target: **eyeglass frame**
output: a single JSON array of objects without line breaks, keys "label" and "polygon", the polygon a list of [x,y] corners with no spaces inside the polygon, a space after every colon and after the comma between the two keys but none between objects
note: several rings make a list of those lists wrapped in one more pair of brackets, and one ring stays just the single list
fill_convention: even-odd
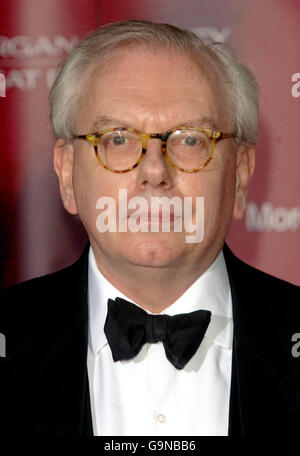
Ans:
[{"label": "eyeglass frame", "polygon": [[[212,159],[214,152],[216,143],[222,140],[230,138],[235,138],[236,134],[225,133],[207,128],[185,126],[181,126],[162,133],[145,133],[133,128],[127,127],[119,127],[109,128],[93,133],[78,135],[74,135],[71,139],[81,139],[85,140],[94,146],[96,157],[102,166],[106,169],[112,172],[122,174],[130,171],[137,167],[141,162],[145,155],[147,150],[147,143],[149,139],[159,139],[162,141],[161,148],[161,152],[168,163],[175,168],[183,172],[192,173],[198,172],[207,166]],[[167,151],[167,141],[170,135],[175,132],[182,130],[195,130],[206,133],[211,142],[210,153],[208,158],[204,164],[200,168],[192,169],[185,169],[180,167],[174,163],[172,161],[169,157]],[[142,149],[141,154],[136,164],[125,170],[114,170],[103,163],[99,156],[97,148],[100,140],[103,135],[113,131],[128,131],[136,133],[140,138],[142,142]]]}]

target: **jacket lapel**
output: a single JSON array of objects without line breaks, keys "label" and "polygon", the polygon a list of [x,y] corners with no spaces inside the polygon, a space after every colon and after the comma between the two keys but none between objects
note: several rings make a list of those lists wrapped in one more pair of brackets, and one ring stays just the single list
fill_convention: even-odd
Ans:
[{"label": "jacket lapel", "polygon": [[228,271],[232,295],[233,311],[233,324],[234,328],[233,347],[232,378],[230,405],[229,435],[278,435],[286,433],[286,420],[288,413],[288,389],[283,367],[285,355],[282,351],[282,344],[276,342],[282,339],[282,334],[278,334],[279,327],[274,316],[268,309],[267,303],[275,297],[265,293],[262,279],[264,275],[237,259],[226,245],[223,250]]},{"label": "jacket lapel", "polygon": [[11,347],[8,343],[8,361],[11,365],[9,379],[10,391],[17,392],[9,398],[8,405],[12,430],[14,432],[13,424],[17,415],[21,434],[42,435],[93,435],[90,405],[87,366],[88,325],[87,284],[88,260],[88,245],[81,258],[71,266],[46,278],[36,279],[33,288],[38,291],[32,299],[35,303],[30,303],[26,306],[27,312],[14,327],[16,337],[12,338],[13,342]]}]

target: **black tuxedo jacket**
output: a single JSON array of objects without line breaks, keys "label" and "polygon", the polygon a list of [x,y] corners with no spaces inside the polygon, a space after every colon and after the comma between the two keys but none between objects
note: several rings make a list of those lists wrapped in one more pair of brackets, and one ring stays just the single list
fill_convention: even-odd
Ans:
[{"label": "black tuxedo jacket", "polygon": [[[6,336],[6,357],[0,357],[0,435],[93,435],[87,368],[88,326],[87,286],[88,245],[81,258],[71,266],[55,273],[19,284],[1,293],[0,310],[0,332]],[[225,244],[224,253],[232,291],[234,330],[232,374],[229,425],[229,435],[297,435],[300,431],[300,359],[292,355],[292,335],[300,332],[300,298],[299,288],[252,268],[235,257]]]}]

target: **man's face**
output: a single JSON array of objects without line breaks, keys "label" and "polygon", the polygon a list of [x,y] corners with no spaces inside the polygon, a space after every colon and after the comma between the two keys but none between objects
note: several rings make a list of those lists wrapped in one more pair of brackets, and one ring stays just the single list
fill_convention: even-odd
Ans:
[{"label": "man's face", "polygon": [[[213,260],[223,244],[233,211],[236,217],[242,216],[244,211],[244,199],[254,162],[248,149],[239,148],[232,139],[226,139],[217,144],[213,158],[206,168],[197,173],[186,173],[172,167],[164,158],[161,152],[161,140],[149,139],[147,151],[141,163],[133,170],[123,174],[113,173],[103,168],[96,159],[93,146],[86,141],[78,139],[63,148],[57,147],[55,151],[55,167],[60,179],[60,186],[65,208],[72,214],[78,213],[87,231],[98,262],[107,261],[120,267],[131,264],[141,267],[180,267],[188,262],[204,264]],[[142,48],[117,51],[107,73],[102,67],[95,71],[85,86],[84,103],[76,120],[76,135],[91,133],[107,128],[124,126],[151,133],[161,133],[182,125],[209,128],[228,133],[232,132],[232,127],[224,110],[224,95],[221,82],[211,68],[194,63],[191,57],[163,52],[155,52]],[[196,197],[204,197],[204,237],[201,243],[186,243],[186,231],[176,232],[171,228],[170,232],[151,232],[150,225],[148,232],[99,232],[95,221],[100,212],[96,207],[97,199],[106,196],[115,199],[118,215],[119,189],[126,189],[128,201],[133,197],[144,197],[150,206],[151,197],[180,197],[183,203],[185,197],[191,197],[194,203]],[[236,174],[240,185],[236,192]],[[196,216],[194,204],[194,222]]]}]

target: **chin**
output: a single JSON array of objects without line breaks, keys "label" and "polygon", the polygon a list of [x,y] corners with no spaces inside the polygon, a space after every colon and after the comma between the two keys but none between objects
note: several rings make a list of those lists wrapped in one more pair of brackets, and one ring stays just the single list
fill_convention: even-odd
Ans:
[{"label": "chin", "polygon": [[164,267],[174,263],[183,252],[184,248],[181,244],[185,240],[178,241],[175,237],[170,238],[170,233],[166,233],[166,235],[162,234],[158,236],[153,235],[149,238],[136,240],[129,245],[127,243],[126,254],[127,258],[133,263],[139,265],[147,267]]}]

